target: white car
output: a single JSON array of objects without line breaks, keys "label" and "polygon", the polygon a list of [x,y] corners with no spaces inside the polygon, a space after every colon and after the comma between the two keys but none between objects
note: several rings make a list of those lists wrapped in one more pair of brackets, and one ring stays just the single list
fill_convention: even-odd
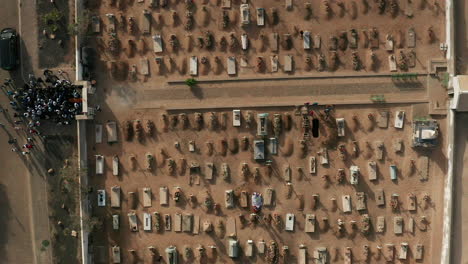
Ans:
[{"label": "white car", "polygon": [[106,195],[105,190],[99,190],[97,191],[98,205],[100,207],[104,207],[106,204]]}]

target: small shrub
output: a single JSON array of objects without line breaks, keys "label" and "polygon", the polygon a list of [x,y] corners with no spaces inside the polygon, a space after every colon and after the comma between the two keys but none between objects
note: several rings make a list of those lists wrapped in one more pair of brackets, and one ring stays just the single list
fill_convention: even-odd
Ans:
[{"label": "small shrub", "polygon": [[185,80],[185,84],[190,87],[193,87],[197,85],[197,80],[193,78],[189,78]]}]

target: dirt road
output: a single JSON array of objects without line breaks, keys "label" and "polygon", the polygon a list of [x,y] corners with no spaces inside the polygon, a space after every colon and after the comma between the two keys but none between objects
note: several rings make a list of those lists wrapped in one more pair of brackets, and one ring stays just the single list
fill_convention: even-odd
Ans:
[{"label": "dirt road", "polygon": [[[2,170],[0,182],[0,263],[51,263],[51,254],[48,248],[41,249],[42,240],[50,240],[47,203],[47,193],[44,178],[40,176],[33,164],[40,164],[43,158],[39,156],[24,158],[20,152],[11,152],[11,147],[7,142],[10,137],[17,138],[19,144],[24,144],[25,138],[14,130],[6,117],[12,113],[2,112],[0,116],[0,123],[5,124],[0,129],[0,146],[2,150],[0,166]],[[22,79],[21,75],[30,71],[34,57],[31,53],[37,53],[37,48],[30,48],[36,46],[29,42],[30,31],[34,30],[27,21],[21,26],[29,29],[24,32],[20,31],[18,2],[14,0],[6,0],[4,7],[0,12],[0,28],[11,27],[16,29],[21,36],[25,33],[26,38],[21,38],[23,60],[22,67],[13,72],[6,72],[0,69],[0,80],[2,84],[5,78]],[[31,6],[35,7],[35,3],[30,3],[21,7],[21,17],[31,18]],[[10,102],[3,91],[0,96],[0,105],[7,109]]]}]

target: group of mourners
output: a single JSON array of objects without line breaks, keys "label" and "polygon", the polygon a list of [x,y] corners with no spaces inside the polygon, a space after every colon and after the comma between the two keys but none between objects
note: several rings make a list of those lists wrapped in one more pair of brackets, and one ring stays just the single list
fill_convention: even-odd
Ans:
[{"label": "group of mourners", "polygon": [[32,128],[40,125],[40,120],[49,120],[54,122],[58,125],[69,125],[74,119],[76,115],[82,113],[82,98],[79,89],[80,87],[73,84],[69,81],[65,79],[61,79],[50,70],[45,70],[43,78],[37,78],[32,75],[29,76],[29,81],[21,87],[14,87],[11,80],[7,79],[3,85],[7,93],[10,97],[10,105],[16,112],[13,116],[18,117],[21,115],[29,121],[28,126]]}]

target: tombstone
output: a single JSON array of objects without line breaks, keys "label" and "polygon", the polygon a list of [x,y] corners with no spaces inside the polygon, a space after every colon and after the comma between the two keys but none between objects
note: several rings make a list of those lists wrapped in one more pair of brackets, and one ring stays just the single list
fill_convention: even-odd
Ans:
[{"label": "tombstone", "polygon": [[284,181],[287,182],[291,182],[292,178],[291,175],[292,171],[289,165],[285,165],[284,168]]},{"label": "tombstone", "polygon": [[226,190],[225,193],[225,204],[226,208],[233,208],[234,206],[234,194],[233,190]]},{"label": "tombstone", "polygon": [[402,244],[401,242],[399,254],[399,259],[404,260],[408,259],[407,258],[408,252],[408,243],[404,242]]},{"label": "tombstone", "polygon": [[375,195],[376,205],[379,206],[384,206],[385,204],[385,198],[383,189],[378,189],[375,191]]},{"label": "tombstone", "polygon": [[328,158],[328,152],[327,148],[321,148],[320,154],[321,158],[321,164],[324,165],[328,165],[329,161]]},{"label": "tombstone", "polygon": [[316,174],[316,160],[315,156],[311,156],[310,158],[309,156],[309,173],[312,174]]},{"label": "tombstone", "polygon": [[245,248],[245,256],[248,257],[252,257],[253,255],[253,240],[247,240]]},{"label": "tombstone", "polygon": [[193,222],[193,215],[189,213],[184,213],[182,217],[182,231],[185,232],[192,232]]},{"label": "tombstone", "polygon": [[270,56],[271,68],[271,72],[277,72],[278,70],[278,59],[277,55],[272,55],[274,56]]},{"label": "tombstone", "polygon": [[284,71],[287,72],[292,72],[293,70],[293,60],[292,55],[285,55],[284,58]]},{"label": "tombstone", "polygon": [[397,71],[397,66],[395,56],[392,54],[388,56],[389,68],[390,71],[393,72]]},{"label": "tombstone", "polygon": [[265,9],[263,8],[257,8],[257,25],[260,26],[265,26]]},{"label": "tombstone", "polygon": [[235,75],[237,74],[236,67],[236,61],[235,57],[231,56],[227,58],[227,71],[228,75]]},{"label": "tombstone", "polygon": [[166,187],[160,187],[160,205],[165,206],[169,205],[168,204],[168,199],[169,201],[168,194],[168,188]]},{"label": "tombstone", "polygon": [[357,192],[356,195],[356,209],[359,211],[365,210],[367,209],[366,202],[366,197],[364,192]]},{"label": "tombstone", "polygon": [[189,74],[192,76],[194,76],[198,75],[198,58],[195,56],[191,56],[189,60]]},{"label": "tombstone", "polygon": [[394,217],[394,234],[397,235],[402,235],[403,233],[403,218],[398,216]]},{"label": "tombstone", "polygon": [[410,217],[407,224],[407,230],[410,234],[414,234],[414,230],[415,224],[414,218]]},{"label": "tombstone", "polygon": [[394,126],[396,128],[402,129],[404,125],[405,115],[405,111],[401,110],[397,110],[395,115]]},{"label": "tombstone", "polygon": [[266,245],[264,241],[265,240],[260,240],[257,244],[257,250],[259,254],[265,254]]},{"label": "tombstone", "polygon": [[144,229],[142,230],[147,231],[151,231],[151,223],[152,217],[151,219],[151,214],[147,213],[143,213],[143,225]]},{"label": "tombstone", "polygon": [[102,143],[102,130],[103,128],[102,124],[96,124],[95,127],[95,143],[97,144]]},{"label": "tombstone", "polygon": [[389,114],[388,111],[379,111],[377,118],[377,123],[378,127],[383,128],[387,128],[388,126],[388,118]]},{"label": "tombstone", "polygon": [[305,245],[301,244],[299,247],[298,260],[298,264],[307,264],[307,249]]},{"label": "tombstone", "polygon": [[416,195],[415,197],[415,195],[411,193],[412,194],[408,194],[407,200],[408,198],[408,208],[406,208],[410,211],[416,211],[417,207]]},{"label": "tombstone", "polygon": [[346,213],[350,213],[351,211],[351,199],[350,195],[343,195],[342,198],[343,212]]},{"label": "tombstone", "polygon": [[401,139],[395,139],[393,144],[394,152],[397,153],[401,153],[401,152],[403,148],[403,143]]},{"label": "tombstone", "polygon": [[368,164],[368,174],[369,180],[374,181],[372,180],[377,180],[377,165],[375,161],[369,161]]},{"label": "tombstone", "polygon": [[429,158],[426,156],[421,156],[419,160],[419,171],[420,180],[422,181],[426,181],[428,180],[429,170],[428,172],[429,166]]},{"label": "tombstone", "polygon": [[112,254],[112,263],[121,263],[121,256],[120,247],[116,246],[113,246],[111,250]]},{"label": "tombstone", "polygon": [[394,245],[392,244],[386,244],[385,247],[384,256],[387,262],[392,262],[394,259]]},{"label": "tombstone", "polygon": [[415,48],[416,44],[416,34],[414,28],[410,28],[409,30],[408,28],[407,39],[407,47],[410,48]]},{"label": "tombstone", "polygon": [[137,220],[136,214],[133,212],[129,213],[128,214],[128,215],[130,231],[134,232],[138,231]]},{"label": "tombstone", "polygon": [[170,231],[172,227],[172,222],[171,215],[167,214],[165,214],[164,217],[165,231]]},{"label": "tombstone", "polygon": [[314,252],[314,256],[313,256],[316,261],[316,264],[327,264],[328,262],[328,252],[326,247],[317,247]]},{"label": "tombstone", "polygon": [[236,221],[234,217],[228,217],[226,224],[226,232],[227,236],[232,237],[236,237],[237,234],[236,229]]},{"label": "tombstone", "polygon": [[120,208],[121,204],[121,190],[120,186],[113,186],[111,189],[111,207],[114,208]]},{"label": "tombstone", "polygon": [[316,218],[314,214],[306,214],[305,225],[305,232],[308,233],[313,233],[315,232]]},{"label": "tombstone", "polygon": [[92,29],[93,33],[100,33],[101,31],[101,25],[99,16],[92,16],[91,20],[92,22]]},{"label": "tombstone", "polygon": [[319,35],[315,35],[314,38],[313,45],[314,49],[320,49],[321,47],[321,36]]},{"label": "tombstone", "polygon": [[142,23],[142,34],[150,34],[151,28],[151,19],[152,21],[151,13],[147,10],[143,10]]},{"label": "tombstone", "polygon": [[285,230],[288,231],[294,231],[295,219],[295,215],[291,213],[287,213],[286,215],[285,222]]},{"label": "tombstone", "polygon": [[233,1],[229,0],[222,0],[222,8],[229,9],[230,9],[232,4],[231,2]]},{"label": "tombstone", "polygon": [[279,40],[278,40],[279,38],[278,33],[272,33],[271,32],[269,41],[270,47],[272,52],[278,52]]},{"label": "tombstone", "polygon": [[194,217],[193,224],[193,228],[192,233],[195,235],[199,234],[200,226],[200,217],[199,215],[195,215]]},{"label": "tombstone", "polygon": [[211,163],[206,163],[206,166],[205,179],[209,180],[213,180],[214,176],[214,172],[215,168],[214,169],[214,164],[210,162]]},{"label": "tombstone", "polygon": [[142,189],[143,205],[143,207],[151,207],[152,205],[152,197],[151,188],[147,187]]},{"label": "tombstone", "polygon": [[273,206],[274,200],[274,189],[270,188],[268,188],[265,190],[264,201],[264,206]]},{"label": "tombstone", "polygon": [[415,251],[414,256],[416,260],[422,260],[423,258],[424,246],[421,244],[417,244],[416,247]]},{"label": "tombstone", "polygon": [[140,74],[145,75],[143,76],[148,76],[149,74],[149,60],[146,58],[144,58],[140,60]]},{"label": "tombstone", "polygon": [[379,216],[377,217],[376,228],[376,232],[379,233],[383,233],[385,230],[385,217],[383,216]]},{"label": "tombstone", "polygon": [[240,195],[240,206],[243,208],[247,208],[248,206],[248,195],[247,191],[242,191]]},{"label": "tombstone", "polygon": [[383,157],[384,145],[382,141],[376,141],[375,143],[376,155],[376,159],[379,160],[383,160]]},{"label": "tombstone", "polygon": [[303,34],[303,47],[305,50],[309,50],[311,47],[311,35],[309,31],[304,31]]},{"label": "tombstone", "polygon": [[181,232],[182,230],[182,214],[178,213],[177,212],[174,216],[174,225],[173,227],[175,232]]},{"label": "tombstone", "polygon": [[389,52],[393,51],[394,47],[394,40],[392,35],[388,34],[386,36],[385,48],[387,52],[388,50]]}]

